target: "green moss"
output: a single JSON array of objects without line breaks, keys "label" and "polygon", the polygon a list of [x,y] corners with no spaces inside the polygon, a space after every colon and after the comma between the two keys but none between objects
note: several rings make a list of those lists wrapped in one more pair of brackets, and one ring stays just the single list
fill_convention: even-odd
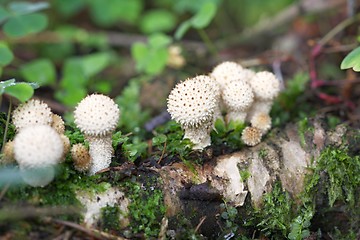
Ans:
[{"label": "green moss", "polygon": [[192,144],[189,139],[183,139],[184,133],[179,124],[174,121],[169,121],[164,125],[159,127],[154,131],[155,135],[152,139],[153,147],[155,147],[155,151],[157,150],[160,155],[164,151],[166,151],[167,156],[172,157],[178,155],[183,158],[188,158],[188,157],[192,150]]},{"label": "green moss", "polygon": [[310,131],[312,131],[314,130],[312,126],[309,125],[309,122],[307,117],[304,117],[303,119],[298,122],[298,134],[300,139],[300,143],[303,148],[306,144],[306,139],[305,134]]},{"label": "green moss", "polygon": [[282,190],[281,184],[278,181],[274,186],[272,192],[264,195],[263,200],[263,206],[259,209],[254,210],[255,213],[252,220],[253,223],[257,223],[256,227],[267,236],[271,236],[272,239],[281,239],[287,236],[290,228],[289,224],[292,218],[292,212],[293,202],[290,197],[288,193]]},{"label": "green moss", "polygon": [[241,169],[240,174],[242,181],[245,181],[251,177],[251,173],[247,170],[242,170]]},{"label": "green moss", "polygon": [[119,207],[115,206],[106,206],[101,209],[101,228],[105,230],[105,231],[116,230],[120,230],[120,226],[121,228],[119,217],[121,213]]},{"label": "green moss", "polygon": [[266,149],[260,149],[259,153],[259,157],[261,158],[265,158],[267,155],[268,154]]},{"label": "green moss", "polygon": [[149,177],[145,183],[141,185],[135,181],[135,179],[121,183],[122,188],[129,193],[126,193],[130,200],[129,211],[129,215],[131,219],[130,227],[132,234],[140,233],[144,233],[146,238],[157,237],[159,233],[161,225],[161,220],[165,213],[166,208],[163,201],[163,196],[162,191],[158,188],[159,180],[155,177]]}]

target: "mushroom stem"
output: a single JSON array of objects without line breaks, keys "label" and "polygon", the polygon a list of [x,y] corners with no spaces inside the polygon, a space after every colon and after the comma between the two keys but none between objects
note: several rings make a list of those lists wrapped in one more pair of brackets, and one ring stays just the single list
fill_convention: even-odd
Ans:
[{"label": "mushroom stem", "polygon": [[213,126],[213,122],[211,121],[205,124],[204,124],[200,127],[193,127],[187,126],[189,127],[183,127],[185,133],[184,135],[184,139],[187,138],[194,144],[193,149],[201,150],[202,149],[210,145],[211,145],[211,140],[210,133]]},{"label": "mushroom stem", "polygon": [[110,166],[112,155],[113,155],[112,140],[111,134],[110,134],[103,137],[99,137],[87,136],[86,139],[88,140],[89,144],[89,153],[91,158],[91,162],[89,171],[89,175],[93,175],[97,173],[99,171]]}]

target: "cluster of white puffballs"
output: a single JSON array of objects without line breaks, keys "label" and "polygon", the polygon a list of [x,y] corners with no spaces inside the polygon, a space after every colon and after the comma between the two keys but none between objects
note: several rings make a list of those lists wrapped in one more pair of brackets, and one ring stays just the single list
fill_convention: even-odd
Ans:
[{"label": "cluster of white puffballs", "polygon": [[37,100],[31,100],[18,106],[12,113],[12,121],[16,129],[16,134],[13,141],[8,141],[4,147],[4,155],[2,161],[11,162],[15,160],[18,164],[21,176],[25,183],[35,187],[43,187],[52,181],[55,175],[55,169],[57,164],[64,160],[67,153],[70,147],[70,141],[64,134],[65,128],[64,123],[60,116],[52,113],[48,105],[41,101]]},{"label": "cluster of white puffballs", "polygon": [[120,111],[116,103],[110,98],[101,94],[92,94],[83,99],[77,106],[74,113],[75,123],[84,135],[85,139],[88,143],[88,147],[81,143],[75,144],[70,148],[70,141],[64,134],[65,128],[64,122],[59,115],[53,114],[47,104],[38,100],[30,100],[25,103],[19,105],[12,113],[12,121],[16,128],[16,134],[14,140],[6,143],[4,147],[4,153],[1,162],[6,163],[17,162],[24,182],[35,187],[42,187],[50,183],[54,178],[56,165],[62,162],[65,158],[67,154],[70,150],[75,169],[83,172],[87,171],[90,176],[105,168],[109,167],[113,153],[112,142],[112,133],[116,128],[119,118]]},{"label": "cluster of white puffballs", "polygon": [[211,144],[210,133],[214,126],[214,122],[219,118],[223,120],[223,113],[225,113],[225,123],[232,121],[251,123],[243,130],[241,138],[246,145],[254,146],[260,142],[263,135],[267,133],[271,127],[271,119],[269,114],[274,100],[278,95],[280,91],[280,83],[273,73],[267,71],[255,72],[249,69],[246,69],[234,62],[223,62],[215,67],[209,75],[200,75],[186,80],[177,84],[169,95],[167,104],[169,112],[173,120],[180,124],[185,133],[184,138],[189,138],[194,145],[192,149],[203,149]]}]

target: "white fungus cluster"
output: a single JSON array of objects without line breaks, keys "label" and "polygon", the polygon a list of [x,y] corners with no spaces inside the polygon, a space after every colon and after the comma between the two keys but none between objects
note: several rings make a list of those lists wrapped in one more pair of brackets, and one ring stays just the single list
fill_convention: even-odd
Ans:
[{"label": "white fungus cluster", "polygon": [[194,149],[202,149],[210,144],[210,132],[213,126],[214,118],[218,107],[219,95],[219,90],[215,81],[209,77],[204,75],[200,75],[193,78],[190,78],[176,85],[174,89],[170,93],[167,102],[168,111],[173,119],[181,125],[185,132],[184,138],[189,138],[194,144]]},{"label": "white fungus cluster", "polygon": [[17,132],[12,144],[8,143],[8,151],[7,158],[12,158],[18,163],[21,175],[24,181],[30,185],[35,187],[40,186],[42,187],[48,184],[54,178],[55,172],[55,166],[64,159],[70,147],[70,141],[64,134],[65,128],[64,123],[60,116],[53,114],[47,104],[41,101],[32,99],[18,106],[12,113],[12,121],[15,126]]},{"label": "white fungus cluster", "polygon": [[210,74],[218,83],[220,87],[223,108],[226,113],[226,122],[234,121],[247,122],[251,123],[251,128],[246,128],[243,132],[242,138],[245,144],[253,146],[260,142],[262,135],[266,133],[271,127],[271,119],[269,114],[274,100],[278,95],[280,91],[280,83],[273,73],[265,71],[255,73],[254,71],[242,67],[238,64],[234,62],[225,62],[216,66]]},{"label": "white fungus cluster", "polygon": [[269,115],[273,101],[280,91],[280,83],[272,73],[264,71],[256,73],[250,69],[246,69],[234,62],[229,61],[218,64],[208,76],[202,75],[189,79],[176,85],[169,95],[167,107],[172,119],[180,124],[185,133],[184,138],[190,139],[194,144],[193,149],[202,149],[211,144],[210,139],[210,132],[216,119],[223,119],[222,115],[222,111],[226,113],[225,119],[228,124],[230,121],[249,122],[252,126],[245,129],[242,136],[244,143],[251,146],[258,144],[261,140],[262,135],[266,133],[271,127],[271,119]]},{"label": "white fungus cluster", "polygon": [[74,112],[75,123],[80,130],[84,133],[86,139],[89,143],[89,153],[91,158],[90,161],[89,174],[92,175],[105,168],[109,167],[113,153],[111,134],[115,129],[119,120],[120,115],[120,111],[116,103],[110,97],[100,94],[92,94],[83,99],[77,106]]}]

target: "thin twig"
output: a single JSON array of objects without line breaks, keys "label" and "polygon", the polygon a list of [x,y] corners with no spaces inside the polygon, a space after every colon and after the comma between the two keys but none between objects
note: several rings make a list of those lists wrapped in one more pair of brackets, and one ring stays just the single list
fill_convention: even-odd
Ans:
[{"label": "thin twig", "polygon": [[45,222],[46,221],[52,222],[72,228],[85,233],[88,235],[97,239],[119,240],[126,240],[126,238],[124,238],[117,236],[104,232],[94,229],[85,227],[73,222],[68,221],[64,220],[55,219],[51,218],[47,217],[49,218],[45,218]]},{"label": "thin twig", "polygon": [[161,161],[162,160],[165,153],[166,148],[167,146],[167,142],[165,141],[162,153],[158,161],[157,162],[159,165]]},{"label": "thin twig", "polygon": [[10,122],[10,118],[12,107],[12,101],[10,97],[9,102],[9,106],[7,116],[5,128],[4,133],[1,152],[2,154],[7,140],[7,136],[8,128]]},{"label": "thin twig", "polygon": [[203,216],[200,220],[194,231],[195,231],[196,234],[206,219],[206,216]]}]

